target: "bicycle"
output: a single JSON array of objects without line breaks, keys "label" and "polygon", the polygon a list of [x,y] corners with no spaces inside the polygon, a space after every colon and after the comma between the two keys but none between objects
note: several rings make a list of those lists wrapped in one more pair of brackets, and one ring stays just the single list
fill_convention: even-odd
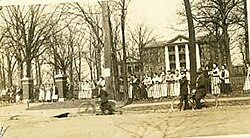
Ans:
[{"label": "bicycle", "polygon": [[[202,107],[210,107],[217,108],[218,106],[218,101],[217,97],[209,93],[207,95],[206,93],[206,97],[205,95],[201,100]],[[171,110],[174,111],[182,110],[184,109],[180,109],[180,96],[176,96],[178,97],[173,98],[171,102]],[[197,90],[193,90],[188,96],[189,109],[191,108],[193,111],[196,107],[195,98],[195,91]],[[183,105],[182,108],[184,107]]]},{"label": "bicycle", "polygon": [[[100,99],[98,98],[93,98],[91,99],[87,99],[85,102],[81,103],[79,107],[78,108],[77,112],[80,113],[84,113],[89,114],[96,115],[98,111],[101,112],[101,109],[96,107],[100,107]],[[108,100],[108,106],[111,106],[111,110],[115,113],[119,112],[117,113],[123,114],[121,113],[123,112],[118,110],[118,106],[117,101],[113,100],[109,99],[111,100]],[[89,107],[93,108],[91,109],[93,110],[89,110]],[[106,114],[108,114],[107,112]]]}]

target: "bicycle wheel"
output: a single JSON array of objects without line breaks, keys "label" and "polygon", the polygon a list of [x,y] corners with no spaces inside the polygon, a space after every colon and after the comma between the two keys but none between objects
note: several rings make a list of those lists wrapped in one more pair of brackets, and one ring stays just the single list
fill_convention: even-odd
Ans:
[{"label": "bicycle wheel", "polygon": [[208,108],[212,108],[210,107],[214,108],[217,108],[218,106],[218,101],[217,97],[211,94],[207,94],[203,99],[202,97],[201,103],[203,107]]},{"label": "bicycle wheel", "polygon": [[[86,101],[80,104],[80,106],[78,108],[78,113],[81,113],[94,114],[96,113],[95,101],[93,100],[89,100],[87,101]],[[90,109],[90,106],[92,110],[88,110]]]},{"label": "bicycle wheel", "polygon": [[177,111],[181,109],[179,109],[180,105],[180,96],[176,96],[178,97],[173,98],[171,102],[171,110],[173,111]]}]

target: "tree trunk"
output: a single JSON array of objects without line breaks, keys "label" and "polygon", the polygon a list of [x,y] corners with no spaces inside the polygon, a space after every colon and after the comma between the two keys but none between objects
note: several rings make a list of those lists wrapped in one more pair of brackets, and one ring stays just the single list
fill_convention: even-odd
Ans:
[{"label": "tree trunk", "polygon": [[23,62],[21,60],[17,60],[18,68],[18,86],[22,87],[20,86],[23,86],[21,84],[21,80],[23,77]]},{"label": "tree trunk", "polygon": [[97,79],[99,79],[100,78],[102,73],[101,72],[101,65],[102,67],[101,62],[101,52],[100,48],[97,48],[96,54],[95,57],[96,61],[95,59],[96,63],[96,71]]},{"label": "tree trunk", "polygon": [[7,60],[7,71],[8,81],[8,85],[10,88],[13,84],[13,82],[12,79],[13,81],[12,74],[11,64],[12,64],[10,57],[10,54],[8,50],[6,51],[8,53],[6,54]]},{"label": "tree trunk", "polygon": [[27,59],[26,62],[26,77],[31,77],[31,75],[32,71],[31,73],[32,66],[31,61],[32,63],[31,59]]},{"label": "tree trunk", "polygon": [[126,53],[126,47],[125,32],[125,26],[126,16],[125,9],[126,11],[125,7],[126,1],[124,0],[122,0],[121,19],[121,26],[122,40],[122,44],[123,58],[122,62],[123,66],[123,79],[124,84],[123,84],[124,86],[125,98],[127,98],[128,91],[128,87],[127,72],[127,66],[126,62],[127,58]]},{"label": "tree trunk", "polygon": [[188,24],[189,38],[190,54],[190,65],[191,71],[190,69],[191,81],[191,89],[195,88],[196,84],[196,79],[197,75],[196,70],[197,70],[196,57],[196,48],[195,35],[195,31],[193,21],[190,2],[189,0],[184,0],[186,15]]},{"label": "tree trunk", "polygon": [[[79,55],[78,53],[79,59],[78,69],[79,71],[78,76],[78,80],[80,83],[81,79],[81,51],[79,51]],[[91,80],[92,80],[92,79],[91,78]]]},{"label": "tree trunk", "polygon": [[247,0],[244,0],[244,8],[245,22],[245,27],[244,25],[245,29],[244,27],[245,31],[245,64],[249,62],[250,61],[249,56],[249,41],[248,26],[248,17],[247,13],[248,9],[247,7],[248,5],[247,4]]}]

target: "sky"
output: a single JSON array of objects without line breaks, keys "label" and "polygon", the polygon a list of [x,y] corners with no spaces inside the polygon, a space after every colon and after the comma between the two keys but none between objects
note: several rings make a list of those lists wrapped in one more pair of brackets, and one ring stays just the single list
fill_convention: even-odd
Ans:
[{"label": "sky", "polygon": [[[129,11],[127,17],[130,26],[143,22],[146,25],[151,29],[153,30],[154,34],[159,35],[160,39],[164,40],[173,38],[175,35],[172,34],[178,34],[172,29],[170,29],[171,27],[176,25],[177,23],[178,16],[176,14],[177,10],[183,8],[182,4],[181,4],[183,0],[131,0],[128,11]],[[76,2],[74,1],[83,2],[95,2],[98,0],[41,0],[0,0],[0,5],[10,5],[37,4],[51,3],[70,2]],[[186,35],[185,33],[182,34]]]}]

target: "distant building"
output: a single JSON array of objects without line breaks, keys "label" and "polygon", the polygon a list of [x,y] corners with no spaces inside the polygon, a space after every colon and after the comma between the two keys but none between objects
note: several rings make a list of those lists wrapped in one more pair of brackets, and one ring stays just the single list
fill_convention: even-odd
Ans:
[{"label": "distant building", "polygon": [[[163,71],[174,70],[178,69],[179,70],[183,67],[189,70],[190,70],[190,48],[188,38],[184,36],[180,35],[179,35],[174,38],[168,41],[162,41],[158,42],[156,41],[147,46],[143,49],[144,73],[150,72],[151,73],[159,73]],[[198,68],[202,67],[200,66],[203,65],[209,64],[208,63],[205,57],[210,56],[206,54],[209,53],[208,50],[205,45],[200,46],[202,45],[198,43],[196,45],[196,58],[197,68]]]}]

